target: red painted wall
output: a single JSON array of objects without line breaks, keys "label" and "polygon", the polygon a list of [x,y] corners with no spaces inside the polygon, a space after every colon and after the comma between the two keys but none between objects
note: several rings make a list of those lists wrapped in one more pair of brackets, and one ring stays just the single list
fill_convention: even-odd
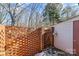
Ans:
[{"label": "red painted wall", "polygon": [[73,44],[74,54],[79,55],[79,20],[75,21],[73,21]]}]

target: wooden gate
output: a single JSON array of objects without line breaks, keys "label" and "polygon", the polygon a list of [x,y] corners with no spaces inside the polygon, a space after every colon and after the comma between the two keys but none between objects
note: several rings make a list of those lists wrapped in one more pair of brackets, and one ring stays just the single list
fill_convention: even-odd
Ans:
[{"label": "wooden gate", "polygon": [[51,46],[54,46],[54,35],[53,37],[54,28],[53,27],[44,31],[46,32],[43,34],[43,36],[44,48],[44,49]]}]

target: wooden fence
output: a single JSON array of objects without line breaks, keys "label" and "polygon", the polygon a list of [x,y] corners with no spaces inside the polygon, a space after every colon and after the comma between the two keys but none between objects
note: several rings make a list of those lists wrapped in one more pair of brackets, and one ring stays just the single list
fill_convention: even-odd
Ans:
[{"label": "wooden fence", "polygon": [[40,41],[41,35],[41,28],[38,29],[30,33],[31,32],[26,32],[29,30],[26,28],[24,28],[12,26],[0,26],[0,56],[23,56],[34,55],[36,53],[41,51],[41,44],[40,46],[41,39]]},{"label": "wooden fence", "polygon": [[[42,28],[39,28],[34,31],[30,32],[29,32],[28,28],[21,27],[11,26],[4,26],[0,25],[0,56],[30,56],[35,54],[43,50],[45,46],[44,47],[45,43],[44,41],[46,41],[41,37],[43,37],[42,32]],[[50,36],[48,33],[50,39],[50,37],[51,33]],[[50,43],[52,44],[53,43],[49,42]],[[51,39],[52,41],[52,38]]]}]

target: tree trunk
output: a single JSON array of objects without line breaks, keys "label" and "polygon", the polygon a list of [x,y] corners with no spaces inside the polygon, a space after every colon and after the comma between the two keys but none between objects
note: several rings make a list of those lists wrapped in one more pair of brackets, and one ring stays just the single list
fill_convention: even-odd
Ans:
[{"label": "tree trunk", "polygon": [[14,26],[15,25],[15,21],[13,19],[11,22],[11,26]]},{"label": "tree trunk", "polygon": [[11,26],[14,26],[15,25],[15,21],[14,16],[10,13],[12,12],[9,12],[11,19]]}]

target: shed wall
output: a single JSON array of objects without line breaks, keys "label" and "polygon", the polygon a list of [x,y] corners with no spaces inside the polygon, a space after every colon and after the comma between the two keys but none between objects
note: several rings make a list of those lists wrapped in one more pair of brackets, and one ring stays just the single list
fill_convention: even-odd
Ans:
[{"label": "shed wall", "polygon": [[54,38],[54,45],[55,47],[64,51],[68,53],[73,54],[73,22],[71,21],[66,21],[68,22],[64,22],[54,26],[55,27],[55,31],[54,31],[56,34]]}]

